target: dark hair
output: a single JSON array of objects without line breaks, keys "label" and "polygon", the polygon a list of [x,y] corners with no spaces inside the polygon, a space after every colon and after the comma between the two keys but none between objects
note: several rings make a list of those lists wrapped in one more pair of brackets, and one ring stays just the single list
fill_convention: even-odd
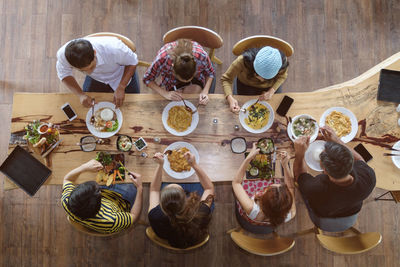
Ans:
[{"label": "dark hair", "polygon": [[293,197],[289,190],[288,186],[285,184],[280,185],[282,186],[276,187],[272,187],[267,190],[260,198],[261,205],[261,209],[266,217],[268,217],[269,221],[272,226],[277,226],[285,221],[286,216],[291,209],[293,202]]},{"label": "dark hair", "polygon": [[79,68],[83,68],[89,66],[90,64],[94,59],[94,50],[90,42],[86,40],[82,39],[77,39],[70,42],[69,42],[65,49],[65,56],[68,62],[74,67]]},{"label": "dark hair", "polygon": [[193,45],[191,40],[185,39],[179,39],[176,47],[171,51],[171,55],[173,59],[174,64],[173,69],[176,75],[185,80],[192,79],[196,71],[196,62],[192,53],[192,49]]},{"label": "dark hair", "polygon": [[201,203],[207,203],[211,205],[214,195],[209,195],[205,201],[200,201],[200,196],[195,192],[191,192],[187,199],[184,191],[180,188],[170,187],[166,187],[161,192],[160,206],[169,218],[172,227],[177,237],[171,244],[175,247],[182,248],[186,248],[197,244],[204,240],[208,233],[208,226],[211,219],[211,213],[198,212]]},{"label": "dark hair", "polygon": [[84,183],[77,186],[72,192],[69,199],[68,204],[68,209],[75,215],[83,219],[92,218],[97,214],[100,209],[101,205],[101,193],[100,189],[98,185],[95,181],[89,181]]},{"label": "dark hair", "polygon": [[[256,74],[256,72],[253,65],[257,54],[263,47],[255,47],[257,48],[252,48],[245,50],[242,54],[244,60],[244,64],[247,69],[248,69],[249,73],[248,78],[250,78]],[[279,50],[280,54],[281,54],[282,64],[281,68],[280,68],[279,72],[286,70],[289,65],[289,63],[286,56],[283,52]]]},{"label": "dark hair", "polygon": [[344,177],[348,175],[351,171],[353,167],[354,158],[350,150],[346,147],[340,144],[333,142],[325,142],[325,150],[321,152],[320,156],[321,164],[324,168],[328,175],[334,178],[339,179]]}]

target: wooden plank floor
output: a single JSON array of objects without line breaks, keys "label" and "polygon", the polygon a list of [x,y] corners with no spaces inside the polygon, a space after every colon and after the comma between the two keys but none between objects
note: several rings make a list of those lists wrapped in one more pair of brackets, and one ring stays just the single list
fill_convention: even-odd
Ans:
[{"label": "wooden plank floor", "polygon": [[[231,52],[232,45],[242,38],[257,34],[266,34],[276,36],[286,40],[294,46],[296,52],[290,59],[289,75],[282,91],[310,91],[354,78],[363,72],[400,50],[400,1],[396,0],[317,0],[297,1],[287,0],[253,1],[237,0],[190,1],[178,0],[159,1],[109,0],[0,0],[0,120],[3,126],[0,132],[0,162],[6,157],[11,113],[12,97],[14,92],[57,92],[66,90],[57,79],[55,68],[57,49],[68,40],[94,32],[105,31],[117,32],[128,36],[137,44],[139,57],[143,60],[151,61],[162,44],[162,35],[173,27],[185,25],[198,25],[207,27],[219,33],[224,40],[224,46],[215,53],[225,63],[217,67],[217,78],[225,71],[234,58]],[[379,231],[383,236],[383,242],[375,249],[362,255],[350,256],[335,255],[323,249],[312,235],[297,238],[295,247],[284,255],[266,258],[249,254],[236,247],[225,232],[236,225],[230,184],[217,184],[216,208],[210,229],[211,239],[205,247],[187,254],[174,254],[160,248],[149,242],[144,233],[144,226],[139,226],[123,236],[110,239],[103,239],[84,236],[70,228],[60,204],[61,187],[52,186],[43,187],[32,199],[20,190],[4,191],[0,182],[0,257],[2,266],[224,266],[397,266],[400,259],[399,206],[392,202],[373,202],[372,197],[380,194],[382,190],[376,189],[363,207],[356,226],[362,231]],[[296,219],[278,229],[281,234],[289,234],[312,226],[301,199],[297,195],[298,210]],[[148,204],[148,186],[145,186],[144,206],[146,212]],[[222,92],[219,82],[216,92]],[[142,92],[149,92],[142,84]],[[141,219],[147,219],[144,212]]]}]

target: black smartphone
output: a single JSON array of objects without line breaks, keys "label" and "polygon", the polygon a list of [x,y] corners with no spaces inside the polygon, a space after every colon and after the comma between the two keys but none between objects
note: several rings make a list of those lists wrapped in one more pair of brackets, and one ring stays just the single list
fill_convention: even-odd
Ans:
[{"label": "black smartphone", "polygon": [[366,162],[370,161],[373,157],[372,156],[364,146],[361,143],[359,144],[355,147],[354,148],[355,151],[360,154],[365,161]]},{"label": "black smartphone", "polygon": [[285,95],[281,102],[276,111],[280,116],[285,116],[287,113],[289,109],[294,101],[294,99],[290,97]]},{"label": "black smartphone", "polygon": [[67,116],[69,120],[70,121],[71,121],[77,117],[76,113],[74,111],[70,105],[69,103],[65,103],[61,108]]}]

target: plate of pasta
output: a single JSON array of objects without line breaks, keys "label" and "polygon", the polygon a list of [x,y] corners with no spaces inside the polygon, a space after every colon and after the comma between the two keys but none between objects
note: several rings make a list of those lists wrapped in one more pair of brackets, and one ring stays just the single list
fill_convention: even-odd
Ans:
[{"label": "plate of pasta", "polygon": [[[193,175],[195,171],[189,164],[184,156],[185,153],[189,151],[194,154],[197,164],[200,159],[199,154],[197,150],[194,146],[189,143],[180,141],[171,144],[164,150],[165,155],[164,159],[164,163],[163,167],[167,174],[172,177],[178,179],[184,179],[189,177]],[[167,151],[172,151],[169,153],[165,153]]]},{"label": "plate of pasta", "polygon": [[248,101],[243,105],[241,110],[239,114],[239,120],[241,124],[248,132],[255,133],[262,133],[268,130],[272,126],[274,119],[274,112],[271,106],[267,102],[263,101],[257,101],[257,99],[253,99]]},{"label": "plate of pasta", "polygon": [[343,107],[333,107],[326,110],[322,115],[319,123],[321,128],[326,125],[333,129],[339,138],[345,143],[349,142],[356,136],[358,129],[358,122],[356,116],[349,110]]},{"label": "plate of pasta", "polygon": [[[198,124],[199,120],[199,116],[198,112],[193,114],[185,109],[185,107],[182,101],[171,101],[164,109],[162,115],[162,120],[164,128],[170,133],[176,136],[184,136],[189,134],[195,130]],[[185,102],[193,111],[197,108],[189,101],[185,100]]]},{"label": "plate of pasta", "polygon": [[102,138],[107,138],[112,136],[116,134],[120,129],[122,125],[123,121],[122,113],[119,109],[115,109],[115,105],[110,102],[98,102],[94,107],[94,116],[95,120],[94,125],[90,124],[90,120],[92,115],[92,109],[90,108],[86,116],[86,125],[91,134],[97,137]]}]

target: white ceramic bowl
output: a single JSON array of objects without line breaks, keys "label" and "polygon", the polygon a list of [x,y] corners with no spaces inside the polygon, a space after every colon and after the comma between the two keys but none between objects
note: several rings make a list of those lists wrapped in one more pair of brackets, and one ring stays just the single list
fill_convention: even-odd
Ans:
[{"label": "white ceramic bowl", "polygon": [[[162,113],[162,122],[165,129],[170,133],[176,136],[184,136],[189,134],[195,130],[198,124],[199,120],[199,116],[198,112],[192,114],[192,120],[191,124],[185,131],[181,132],[179,132],[169,126],[167,122],[170,109],[175,106],[184,106],[183,102],[181,101],[173,101],[168,104],[164,109]],[[185,102],[193,111],[196,109],[194,105],[189,101],[185,100]]]},{"label": "white ceramic bowl", "polygon": [[94,126],[90,124],[90,119],[92,115],[92,108],[89,109],[86,116],[86,125],[91,134],[97,137],[102,138],[108,138],[116,134],[121,128],[123,121],[122,113],[119,109],[115,109],[115,105],[113,103],[109,102],[100,102],[95,105],[94,110],[94,114],[99,109],[107,107],[115,111],[117,116],[118,123],[118,127],[117,130],[110,132],[105,132],[97,131],[95,127]]},{"label": "white ceramic bowl", "polygon": [[[166,173],[170,176],[177,179],[183,179],[187,178],[191,176],[195,173],[194,169],[192,167],[189,171],[177,172],[173,171],[170,166],[170,162],[168,161],[168,157],[166,154],[164,157],[164,162],[163,167]],[[179,141],[171,144],[164,150],[164,154],[166,150],[173,150],[185,147],[194,155],[197,163],[199,163],[200,158],[197,149],[192,145],[190,143],[184,142]]]},{"label": "white ceramic bowl", "polygon": [[307,114],[296,115],[292,120],[292,123],[289,123],[288,128],[287,128],[290,139],[293,141],[299,137],[294,134],[293,123],[299,119],[300,118],[305,118],[314,119],[315,121],[315,130],[313,134],[313,135],[310,136],[310,142],[314,142],[316,139],[318,135],[319,131],[319,127],[317,121],[311,116]]},{"label": "white ceramic bowl", "polygon": [[[252,133],[262,133],[268,130],[272,125],[274,121],[274,112],[272,108],[267,102],[263,101],[259,101],[258,103],[259,103],[265,106],[269,111],[269,119],[266,125],[263,127],[257,130],[250,127],[246,124],[245,120],[248,116],[248,110],[246,113],[242,111],[240,111],[239,116],[239,120],[243,128]],[[256,103],[257,99],[253,99],[248,101],[241,107],[245,109],[246,109],[250,106]]]}]

